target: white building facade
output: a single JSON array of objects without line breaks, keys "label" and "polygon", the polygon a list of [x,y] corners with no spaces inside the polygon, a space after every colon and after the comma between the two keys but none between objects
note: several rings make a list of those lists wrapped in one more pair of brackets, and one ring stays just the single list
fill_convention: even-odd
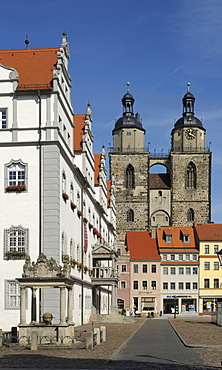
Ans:
[{"label": "white building facade", "polygon": [[[58,264],[62,264],[64,256],[68,256],[72,268],[71,274],[74,281],[73,298],[73,319],[76,325],[88,322],[92,311],[97,304],[93,299],[99,287],[92,282],[93,266],[92,246],[99,243],[112,252],[112,267],[115,271],[115,205],[113,184],[110,185],[109,205],[107,201],[109,194],[105,177],[105,151],[103,151],[99,168],[99,183],[94,184],[95,162],[93,152],[92,113],[89,105],[83,119],[83,135],[76,151],[75,133],[79,134],[82,128],[74,125],[74,113],[70,95],[71,81],[68,70],[69,50],[66,34],[63,34],[60,48],[0,51],[0,146],[1,158],[0,175],[1,203],[0,230],[2,245],[0,276],[0,294],[3,298],[0,302],[0,328],[6,330],[19,324],[19,284],[16,279],[22,276],[24,262],[27,255],[35,262],[42,252],[48,258],[54,258]],[[39,322],[44,312],[52,312],[55,322],[59,321],[60,300],[58,289],[40,289],[37,298],[37,314]],[[110,313],[111,300],[110,296],[115,295],[117,281],[110,286],[102,288],[103,309],[103,313]],[[27,322],[31,321],[30,290],[27,289]]]}]

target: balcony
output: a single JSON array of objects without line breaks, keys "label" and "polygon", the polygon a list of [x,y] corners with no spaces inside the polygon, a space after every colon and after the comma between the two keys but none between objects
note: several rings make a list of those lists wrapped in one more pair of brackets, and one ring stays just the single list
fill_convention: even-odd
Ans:
[{"label": "balcony", "polygon": [[94,275],[92,279],[94,280],[95,279],[109,280],[118,279],[118,274],[116,270],[115,270],[111,267],[95,267],[93,268],[94,272]]}]

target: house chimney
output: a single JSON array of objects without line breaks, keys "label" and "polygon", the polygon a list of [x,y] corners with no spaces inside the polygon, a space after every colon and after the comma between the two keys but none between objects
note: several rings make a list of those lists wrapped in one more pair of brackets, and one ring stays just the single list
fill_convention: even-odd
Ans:
[{"label": "house chimney", "polygon": [[152,229],[151,232],[151,238],[154,239],[156,238],[156,229]]}]

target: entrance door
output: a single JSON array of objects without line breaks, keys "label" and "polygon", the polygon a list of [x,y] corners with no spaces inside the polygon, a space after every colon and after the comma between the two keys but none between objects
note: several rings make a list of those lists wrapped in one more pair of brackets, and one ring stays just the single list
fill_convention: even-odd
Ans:
[{"label": "entrance door", "polygon": [[163,302],[163,310],[164,314],[172,314],[170,313],[174,314],[175,312],[175,303],[176,305],[176,313],[178,313],[178,299],[174,300],[176,299],[164,299]]}]

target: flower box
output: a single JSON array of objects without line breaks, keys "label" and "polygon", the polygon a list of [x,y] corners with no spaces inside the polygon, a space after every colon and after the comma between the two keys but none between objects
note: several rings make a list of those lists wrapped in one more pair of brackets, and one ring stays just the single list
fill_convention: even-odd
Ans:
[{"label": "flower box", "polygon": [[76,260],[72,259],[70,261],[71,266],[75,267],[78,263],[77,262]]},{"label": "flower box", "polygon": [[5,189],[6,192],[21,192],[26,190],[26,185],[22,185],[18,184],[19,185],[15,185],[7,186]]},{"label": "flower box", "polygon": [[88,225],[90,230],[94,227],[93,226],[90,222]]},{"label": "flower box", "polygon": [[67,195],[64,191],[62,194],[62,196],[65,201],[69,199],[68,193]]},{"label": "flower box", "polygon": [[78,209],[77,213],[79,217],[83,216],[83,212],[79,210]]},{"label": "flower box", "polygon": [[88,223],[88,219],[84,217],[83,219],[84,223]]},{"label": "flower box", "polygon": [[26,254],[25,252],[15,251],[7,251],[9,252],[5,252],[5,257],[7,260],[12,259],[17,260],[24,259],[26,258]]},{"label": "flower box", "polygon": [[71,209],[73,210],[78,207],[72,202],[70,202]]}]

